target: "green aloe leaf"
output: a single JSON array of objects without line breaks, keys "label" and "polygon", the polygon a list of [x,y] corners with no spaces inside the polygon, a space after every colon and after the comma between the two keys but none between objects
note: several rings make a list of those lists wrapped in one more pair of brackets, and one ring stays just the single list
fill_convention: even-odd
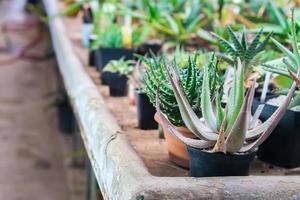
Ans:
[{"label": "green aloe leaf", "polygon": [[236,76],[235,74],[234,81],[234,96],[230,98],[234,98],[234,103],[230,102],[231,109],[227,116],[228,116],[229,119],[228,122],[226,129],[226,137],[229,133],[229,132],[231,129],[237,118],[239,112],[241,108],[244,101],[244,72],[242,64],[240,59],[238,57]]},{"label": "green aloe leaf", "polygon": [[210,80],[208,69],[208,67],[211,67],[214,59],[212,57],[211,59],[211,63],[207,66],[204,67],[204,75],[202,85],[201,107],[201,109],[203,117],[207,123],[214,132],[218,132],[217,125],[216,117],[213,111],[211,100],[210,85],[209,86]]},{"label": "green aloe leaf", "polygon": [[297,66],[300,66],[300,59],[299,50],[297,42],[297,37],[295,24],[294,17],[294,9],[292,12],[292,21],[291,28],[292,36],[291,38],[292,42],[293,52],[295,56]]},{"label": "green aloe leaf", "polygon": [[272,38],[271,37],[272,42],[277,46],[277,48],[281,50],[285,56],[286,56],[295,64],[297,64],[297,60],[294,54],[288,49],[276,40]]},{"label": "green aloe leaf", "polygon": [[249,91],[248,91],[246,95],[242,106],[235,121],[233,126],[228,135],[225,142],[226,144],[226,151],[231,153],[235,153],[239,151],[242,146],[243,146],[248,128],[251,115],[251,108],[253,100],[255,88],[255,84],[254,83]]},{"label": "green aloe leaf", "polygon": [[165,16],[167,21],[169,24],[172,30],[175,34],[179,34],[180,33],[178,24],[177,24],[176,20],[171,17],[170,15],[166,14],[166,16]]},{"label": "green aloe leaf", "polygon": [[271,9],[271,10],[275,16],[278,21],[280,25],[284,30],[288,29],[288,22],[286,20],[285,16],[282,14],[281,13],[279,9],[280,8],[277,8],[273,2],[272,1],[272,0],[269,1]]},{"label": "green aloe leaf", "polygon": [[217,129],[220,130],[224,117],[224,114],[223,109],[221,103],[221,97],[218,93],[216,96],[216,108],[217,124]]}]

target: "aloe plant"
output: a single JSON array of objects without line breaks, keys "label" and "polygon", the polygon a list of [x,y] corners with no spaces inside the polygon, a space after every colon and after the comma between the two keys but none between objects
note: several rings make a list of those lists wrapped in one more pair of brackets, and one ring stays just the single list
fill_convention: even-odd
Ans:
[{"label": "aloe plant", "polygon": [[255,82],[245,94],[244,81],[244,77],[245,63],[241,63],[241,58],[237,57],[236,69],[226,108],[221,107],[220,95],[216,95],[215,100],[211,99],[210,78],[207,65],[205,66],[202,84],[201,104],[202,118],[197,116],[183,91],[183,87],[179,80],[174,67],[170,65],[167,71],[168,78],[177,101],[183,121],[186,126],[198,139],[193,139],[187,138],[177,131],[161,111],[160,104],[160,89],[158,89],[156,99],[156,106],[161,118],[163,126],[167,129],[176,137],[191,147],[203,149],[209,149],[213,152],[219,152],[235,154],[239,152],[243,153],[255,150],[272,132],[284,114],[291,100],[296,88],[296,83],[293,84],[285,100],[282,104],[273,114],[270,118],[263,123],[258,123],[258,118],[262,109],[258,109],[252,117],[251,114],[251,109],[255,88]]},{"label": "aloe plant", "polygon": [[[176,98],[169,83],[168,84],[167,72],[165,68],[165,57],[155,58],[154,56],[149,59],[143,59],[148,68],[144,77],[146,88],[147,94],[151,102],[155,104],[156,95],[156,91],[159,86],[161,91],[160,100],[160,105],[162,111],[175,126],[180,126],[185,125],[181,116],[178,103],[176,102]],[[179,77],[182,83],[184,92],[187,97],[188,101],[192,106],[194,111],[196,112],[198,116],[201,116],[200,104],[201,92],[201,88],[203,76],[203,72],[201,68],[197,66],[196,62],[197,58],[197,55],[185,58],[188,62],[188,66],[179,66],[175,60],[172,62],[176,68]],[[216,65],[211,65],[209,71],[211,79],[210,80],[210,87],[217,91],[217,83],[221,81],[216,80],[220,78],[218,75]]]}]

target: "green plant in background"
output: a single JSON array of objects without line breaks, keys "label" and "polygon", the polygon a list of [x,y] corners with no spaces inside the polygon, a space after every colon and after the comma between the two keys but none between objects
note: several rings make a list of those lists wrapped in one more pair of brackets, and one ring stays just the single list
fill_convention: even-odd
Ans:
[{"label": "green plant in background", "polygon": [[161,90],[159,87],[157,94],[156,99],[157,108],[164,128],[169,130],[173,135],[191,147],[202,149],[208,149],[213,152],[221,152],[234,154],[240,152],[250,152],[255,150],[272,132],[275,128],[277,124],[284,114],[294,93],[296,87],[295,83],[289,91],[288,95],[282,104],[273,114],[270,118],[263,123],[257,123],[261,111],[255,112],[253,119],[251,116],[251,110],[255,87],[254,82],[245,95],[244,80],[244,76],[245,64],[242,64],[241,60],[237,58],[236,68],[234,76],[233,84],[231,88],[226,108],[223,109],[219,100],[219,94],[216,95],[215,101],[212,101],[211,94],[215,90],[211,90],[210,83],[209,68],[205,66],[202,84],[201,104],[202,118],[201,120],[194,111],[184,91],[184,87],[179,80],[175,69],[171,66],[167,69],[169,80],[176,98],[184,124],[198,139],[193,139],[187,138],[177,131],[161,111],[161,104],[160,100]]},{"label": "green plant in background", "polygon": [[127,76],[131,74],[132,73],[134,69],[132,65],[134,64],[134,61],[130,60],[124,60],[124,58],[122,58],[118,60],[113,60],[108,63],[104,68],[104,72],[108,72],[117,73],[121,75],[125,75]]},{"label": "green plant in background", "polygon": [[[265,12],[262,12],[260,18],[262,22],[256,24],[257,27],[264,27],[264,33],[268,33],[273,32],[273,37],[274,37],[282,43],[286,44],[287,42],[288,44],[288,35],[291,31],[288,20],[286,14],[283,9],[277,6],[276,5],[274,1],[270,0],[265,0],[264,2],[265,8],[262,10]],[[296,24],[296,28],[298,31],[299,27],[298,24],[300,21],[298,20]],[[298,17],[300,13],[300,12],[299,8],[296,10]],[[252,29],[252,31],[260,31],[257,29]],[[266,17],[261,17],[265,13]],[[297,37],[299,37],[299,34],[297,34]]]},{"label": "green plant in background", "polygon": [[[284,77],[283,82],[283,83],[276,85],[280,87],[279,90],[278,94],[282,94],[286,95],[288,90],[287,88],[293,87],[292,86],[293,82],[292,81],[293,78],[300,86],[299,74],[300,64],[300,52],[299,52],[297,36],[296,29],[296,23],[294,19],[294,13],[293,11],[292,17],[292,21],[290,27],[291,31],[290,42],[293,49],[293,51],[291,51],[283,45],[276,40],[272,38],[273,43],[276,45],[278,49],[280,49],[284,56],[283,58],[280,58],[266,63],[261,66],[267,71],[272,72]],[[300,95],[299,91],[296,91],[294,97],[291,102],[288,108],[292,108],[300,105]]]},{"label": "green plant in background", "polygon": [[262,29],[257,33],[252,41],[253,42],[248,43],[246,37],[247,37],[245,32],[244,30],[240,38],[236,35],[230,27],[227,28],[227,29],[231,42],[218,35],[214,34],[215,37],[217,38],[221,45],[224,49],[226,53],[227,54],[221,54],[223,53],[218,54],[216,54],[227,62],[232,65],[236,65],[237,61],[237,58],[240,58],[242,63],[245,65],[245,69],[244,73],[246,74],[246,77],[249,77],[253,70],[253,61],[256,56],[265,49],[272,34],[273,33],[269,33],[266,38],[262,41],[260,41],[263,29]]},{"label": "green plant in background", "polygon": [[94,41],[92,45],[92,49],[96,49],[100,47],[120,48],[123,46],[122,35],[121,27],[119,25],[115,24],[112,24],[104,28],[106,29],[101,31],[100,32],[97,36],[97,40]]},{"label": "green plant in background", "polygon": [[[174,46],[178,44],[183,44],[192,43],[191,39],[198,37],[196,33],[202,27],[207,24],[207,20],[203,18],[202,13],[201,15],[202,1],[198,0],[196,1],[172,1],[170,4],[170,1],[160,1],[156,2],[147,0],[138,3],[137,6],[140,9],[132,10],[127,8],[123,8],[123,12],[130,15],[143,21],[143,25],[144,24],[151,27],[157,34],[157,38],[162,38]],[[193,43],[195,43],[194,39]]]},{"label": "green plant in background", "polygon": [[64,10],[58,13],[58,16],[73,16],[77,14],[80,10],[84,4],[97,3],[97,4],[101,1],[97,0],[80,0],[76,1],[70,0],[64,1],[65,5],[66,3],[66,8],[64,8]]},{"label": "green plant in background", "polygon": [[182,68],[187,68],[189,65],[189,57],[191,57],[195,59],[195,66],[201,68],[206,64],[209,59],[210,53],[205,53],[201,51],[197,51],[189,52],[185,50],[181,47],[178,44],[175,49],[172,53],[167,53],[166,56],[166,60],[169,62],[175,61],[177,66],[179,66]]},{"label": "green plant in background", "polygon": [[[144,61],[148,67],[144,79],[146,87],[147,94],[151,102],[155,105],[155,101],[156,91],[159,86],[161,92],[160,99],[160,104],[162,112],[166,114],[169,120],[176,126],[183,126],[184,124],[183,120],[180,114],[179,107],[176,101],[176,99],[171,87],[169,84],[165,65],[165,56],[158,58],[153,57],[149,59],[144,59]],[[177,64],[175,60],[172,62],[177,71],[178,75],[183,86],[184,93],[186,94],[188,101],[192,106],[194,111],[196,112],[198,116],[201,116],[200,103],[201,93],[201,89],[203,74],[201,67],[196,66],[197,55],[185,58],[188,60],[188,66],[183,68]],[[210,80],[211,84],[211,88],[217,91],[218,87],[217,83],[222,82],[216,80],[220,78],[217,70],[217,65],[211,63],[209,71],[211,78]]]}]

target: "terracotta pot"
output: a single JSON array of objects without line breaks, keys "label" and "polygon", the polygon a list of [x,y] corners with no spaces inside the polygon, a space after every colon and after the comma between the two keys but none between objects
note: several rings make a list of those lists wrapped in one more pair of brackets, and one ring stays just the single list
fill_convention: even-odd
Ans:
[{"label": "terracotta pot", "polygon": [[[167,142],[168,148],[169,159],[177,165],[187,169],[189,168],[189,157],[186,145],[182,142],[174,137],[168,130],[163,129],[165,138]],[[186,137],[191,138],[195,138],[195,135],[185,127],[175,127],[180,133]],[[161,121],[158,113],[156,113],[154,117],[155,121],[157,121],[160,125],[161,123]]]}]

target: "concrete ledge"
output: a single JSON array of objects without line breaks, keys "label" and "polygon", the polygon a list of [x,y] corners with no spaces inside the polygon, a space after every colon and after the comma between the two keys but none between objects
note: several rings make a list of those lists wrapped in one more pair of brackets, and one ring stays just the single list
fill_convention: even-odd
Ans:
[{"label": "concrete ledge", "polygon": [[[300,199],[300,176],[259,176],[237,177],[202,178],[180,177],[155,177],[150,174],[142,161],[133,149],[123,134],[120,134],[120,128],[106,106],[105,102],[74,52],[73,45],[67,35],[62,19],[56,18],[49,22],[51,35],[59,66],[60,71],[62,76],[76,116],[81,128],[81,134],[87,151],[96,175],[98,183],[105,199],[117,200],[142,199],[150,200],[151,199],[185,199],[183,200],[194,199],[295,199]],[[43,0],[48,15],[53,17],[58,11],[57,4],[57,0]]]}]

